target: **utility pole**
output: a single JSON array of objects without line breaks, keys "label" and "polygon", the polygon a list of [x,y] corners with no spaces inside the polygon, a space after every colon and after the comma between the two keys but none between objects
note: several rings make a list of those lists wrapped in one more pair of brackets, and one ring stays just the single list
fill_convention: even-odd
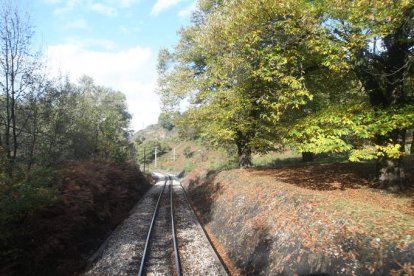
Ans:
[{"label": "utility pole", "polygon": [[154,163],[154,167],[157,168],[157,146],[155,146],[155,156]]}]

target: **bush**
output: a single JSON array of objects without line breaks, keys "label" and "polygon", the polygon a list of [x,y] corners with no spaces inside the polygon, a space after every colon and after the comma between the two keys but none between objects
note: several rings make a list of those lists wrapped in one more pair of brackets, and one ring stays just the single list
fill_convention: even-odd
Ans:
[{"label": "bush", "polygon": [[128,214],[133,205],[151,187],[136,165],[130,163],[125,163],[118,165],[112,163],[96,162],[75,162],[59,170],[44,168],[36,168],[31,175],[24,180],[8,187],[0,185],[0,275],[73,275],[82,270],[86,261],[85,256],[89,255]]},{"label": "bush", "polygon": [[188,146],[184,148],[183,153],[186,158],[190,158],[192,157],[194,153],[191,148],[192,147]]},{"label": "bush", "polygon": [[49,168],[35,168],[29,176],[25,179],[10,185],[0,185],[0,266],[9,265],[17,261],[22,255],[28,253],[24,249],[30,242],[30,230],[23,222],[25,218],[37,210],[48,207],[58,201],[59,197],[58,192],[60,184],[60,179],[57,171]]}]

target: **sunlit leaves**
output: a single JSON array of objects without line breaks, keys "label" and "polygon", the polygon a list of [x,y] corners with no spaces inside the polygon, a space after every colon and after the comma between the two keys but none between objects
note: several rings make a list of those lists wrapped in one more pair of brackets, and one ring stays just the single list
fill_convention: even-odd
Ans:
[{"label": "sunlit leaves", "polygon": [[316,153],[329,152],[350,152],[350,161],[358,161],[364,159],[371,159],[383,156],[388,156],[394,158],[400,157],[402,153],[399,141],[390,139],[386,140],[384,144],[373,143],[377,137],[389,137],[392,132],[396,130],[410,129],[414,127],[414,106],[407,106],[396,109],[386,109],[376,110],[369,106],[365,105],[355,105],[353,106],[335,106],[305,118],[297,122],[288,133],[285,140],[286,143],[290,143],[293,148],[299,151],[308,151]]},{"label": "sunlit leaves", "polygon": [[[384,37],[392,34],[407,18],[407,13],[413,5],[411,1],[401,0],[372,1],[368,0],[320,0],[316,1],[294,0],[233,0],[223,1],[205,0],[200,2],[201,9],[193,20],[194,24],[180,31],[181,40],[172,53],[161,53],[160,59],[168,60],[169,67],[161,67],[160,83],[163,102],[177,106],[184,97],[190,102],[190,108],[183,117],[181,126],[188,125],[199,132],[199,136],[214,145],[225,145],[233,143],[242,137],[253,150],[264,151],[282,146],[289,146],[299,151],[318,153],[329,152],[350,152],[351,160],[370,159],[384,154],[391,157],[397,156],[399,140],[391,137],[397,130],[413,129],[413,109],[409,106],[386,104],[374,105],[372,99],[380,95],[393,80],[378,74],[387,66],[376,68],[379,59],[388,58],[384,46]],[[363,79],[367,69],[379,83],[378,91],[366,85],[371,79]],[[369,66],[362,70],[361,64]]]}]

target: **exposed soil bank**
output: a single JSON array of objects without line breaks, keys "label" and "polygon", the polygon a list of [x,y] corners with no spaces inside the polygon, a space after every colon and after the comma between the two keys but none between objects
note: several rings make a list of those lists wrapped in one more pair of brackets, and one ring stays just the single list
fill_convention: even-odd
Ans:
[{"label": "exposed soil bank", "polygon": [[183,184],[211,239],[222,256],[232,274],[253,275],[308,275],[314,273],[323,273],[331,275],[386,275],[393,274],[397,275],[414,273],[414,201],[413,194],[397,195],[369,188],[369,175],[372,168],[364,165],[355,166],[351,164],[334,164],[332,165],[315,165],[267,170],[234,170],[217,173],[195,172],[186,177]]},{"label": "exposed soil bank", "polygon": [[27,231],[14,249],[23,251],[22,258],[14,261],[15,263],[1,264],[7,266],[0,269],[0,274],[9,275],[72,275],[82,270],[86,263],[87,257],[94,251],[119,223],[125,219],[129,211],[141,196],[149,189],[150,185],[138,168],[132,164],[117,165],[101,162],[77,162],[68,166],[60,172],[61,178],[58,201],[51,206],[27,215],[22,223]]}]

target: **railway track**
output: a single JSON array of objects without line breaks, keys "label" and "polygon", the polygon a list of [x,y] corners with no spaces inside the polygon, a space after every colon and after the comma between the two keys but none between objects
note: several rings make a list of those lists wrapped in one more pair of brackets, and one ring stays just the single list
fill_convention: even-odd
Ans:
[{"label": "railway track", "polygon": [[102,245],[94,255],[88,268],[83,275],[219,275],[228,275],[210,244],[186,198],[184,190],[180,183],[168,174],[159,174],[157,182],[154,186],[140,202],[134,207],[129,216]]},{"label": "railway track", "polygon": [[[140,276],[146,274],[164,274],[181,276],[182,275],[176,230],[173,195],[174,195],[173,186],[174,184],[172,176],[166,176],[164,186],[161,191],[158,198],[149,228],[142,256],[138,275]],[[174,262],[172,259],[172,254],[174,257]]]}]

